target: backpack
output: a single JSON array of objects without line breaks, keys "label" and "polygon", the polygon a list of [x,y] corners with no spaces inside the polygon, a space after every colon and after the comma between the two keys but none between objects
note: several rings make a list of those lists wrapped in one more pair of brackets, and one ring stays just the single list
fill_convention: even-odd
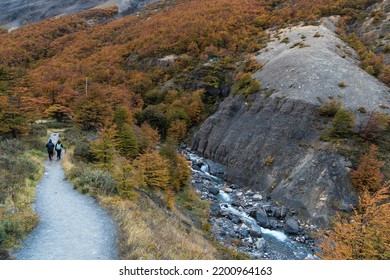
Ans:
[{"label": "backpack", "polygon": [[59,150],[63,149],[62,148],[62,147],[61,143],[57,143],[56,145],[56,149]]},{"label": "backpack", "polygon": [[53,143],[49,142],[46,146],[48,150],[49,151],[53,151],[53,150],[55,146]]}]

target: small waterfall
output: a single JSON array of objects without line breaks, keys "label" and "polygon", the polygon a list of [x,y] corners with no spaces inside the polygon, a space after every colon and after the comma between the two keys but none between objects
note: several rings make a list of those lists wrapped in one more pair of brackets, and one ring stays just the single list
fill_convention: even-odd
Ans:
[{"label": "small waterfall", "polygon": [[222,202],[225,203],[230,203],[232,200],[231,196],[225,192],[224,191],[220,191],[218,195],[217,194],[217,199]]},{"label": "small waterfall", "polygon": [[207,174],[209,174],[209,166],[207,164],[203,164],[201,167],[201,171]]},{"label": "small waterfall", "polygon": [[280,231],[267,229],[265,228],[261,228],[261,232],[265,235],[267,235],[275,238],[279,240],[279,241],[286,242],[288,239],[287,235]]},{"label": "small waterfall", "polygon": [[221,206],[221,208],[228,212],[229,212],[243,219],[248,224],[252,227],[256,227],[259,228],[262,233],[267,236],[272,237],[279,240],[280,241],[284,242],[288,241],[288,236],[282,232],[277,230],[272,230],[258,226],[256,221],[254,219],[244,212],[238,210],[227,203],[223,203],[219,205]]}]

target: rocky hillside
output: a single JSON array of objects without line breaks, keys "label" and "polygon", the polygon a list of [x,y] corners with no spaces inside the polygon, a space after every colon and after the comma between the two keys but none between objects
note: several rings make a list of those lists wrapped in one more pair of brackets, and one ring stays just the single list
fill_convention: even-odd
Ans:
[{"label": "rocky hillside", "polygon": [[385,64],[390,64],[390,0],[385,0],[372,6],[369,8],[370,14],[365,18],[364,22],[361,27],[358,28],[358,34],[364,39],[364,43],[372,46],[376,53],[382,53],[384,56],[384,60]]},{"label": "rocky hillside", "polygon": [[22,0],[4,0],[0,2],[0,26],[3,26],[7,29],[13,29],[32,22],[36,22],[48,18],[67,15],[83,11],[97,7],[104,7],[118,5],[119,12],[125,14],[136,11],[138,9],[152,2],[156,2],[156,0],[70,0],[66,1],[54,0],[32,0],[28,1]]},{"label": "rocky hillside", "polygon": [[356,53],[334,34],[336,18],[326,19],[320,26],[297,26],[269,34],[272,39],[266,48],[257,54],[256,60],[262,63],[264,67],[252,75],[262,84],[260,91],[246,97],[240,94],[230,96],[222,102],[217,112],[206,120],[192,139],[192,148],[206,157],[223,164],[214,170],[230,181],[260,192],[296,212],[301,219],[308,219],[313,223],[320,226],[326,225],[330,216],[337,210],[348,210],[350,204],[356,205],[357,199],[349,177],[351,162],[340,156],[331,144],[320,140],[321,134],[327,129],[329,120],[319,115],[319,108],[333,100],[340,100],[342,106],[353,113],[357,121],[356,129],[366,119],[371,111],[389,112],[390,97],[389,88],[359,68]]}]

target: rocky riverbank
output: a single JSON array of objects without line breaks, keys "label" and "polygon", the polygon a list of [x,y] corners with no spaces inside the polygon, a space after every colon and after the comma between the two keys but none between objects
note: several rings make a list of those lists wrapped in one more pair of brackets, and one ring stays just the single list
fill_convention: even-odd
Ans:
[{"label": "rocky riverbank", "polygon": [[186,156],[192,163],[192,183],[201,197],[211,202],[210,222],[213,235],[222,243],[228,246],[233,246],[237,251],[244,252],[255,258],[262,259],[311,259],[316,258],[314,254],[315,246],[315,240],[306,232],[316,230],[316,227],[297,219],[294,212],[282,205],[278,205],[271,201],[269,197],[264,197],[258,193],[249,190],[245,191],[242,187],[234,184],[228,184],[216,175],[218,170],[218,165],[185,149]]}]

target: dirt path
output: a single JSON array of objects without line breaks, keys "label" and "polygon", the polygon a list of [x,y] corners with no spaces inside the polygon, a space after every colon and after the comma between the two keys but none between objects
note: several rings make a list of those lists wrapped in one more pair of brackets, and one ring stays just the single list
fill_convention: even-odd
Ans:
[{"label": "dirt path", "polygon": [[[65,260],[77,260],[86,259],[90,260],[103,259],[108,260],[117,258],[116,239],[116,230],[113,222],[111,218],[104,210],[100,208],[92,198],[85,196],[74,190],[71,184],[65,180],[65,175],[60,161],[55,160],[55,156],[52,162],[46,160],[44,177],[38,185],[35,204],[35,210],[40,217],[40,223],[24,242],[22,248],[14,254],[15,258],[20,260],[27,259],[50,260],[58,259]],[[52,134],[52,139],[55,144],[58,135]]]}]

